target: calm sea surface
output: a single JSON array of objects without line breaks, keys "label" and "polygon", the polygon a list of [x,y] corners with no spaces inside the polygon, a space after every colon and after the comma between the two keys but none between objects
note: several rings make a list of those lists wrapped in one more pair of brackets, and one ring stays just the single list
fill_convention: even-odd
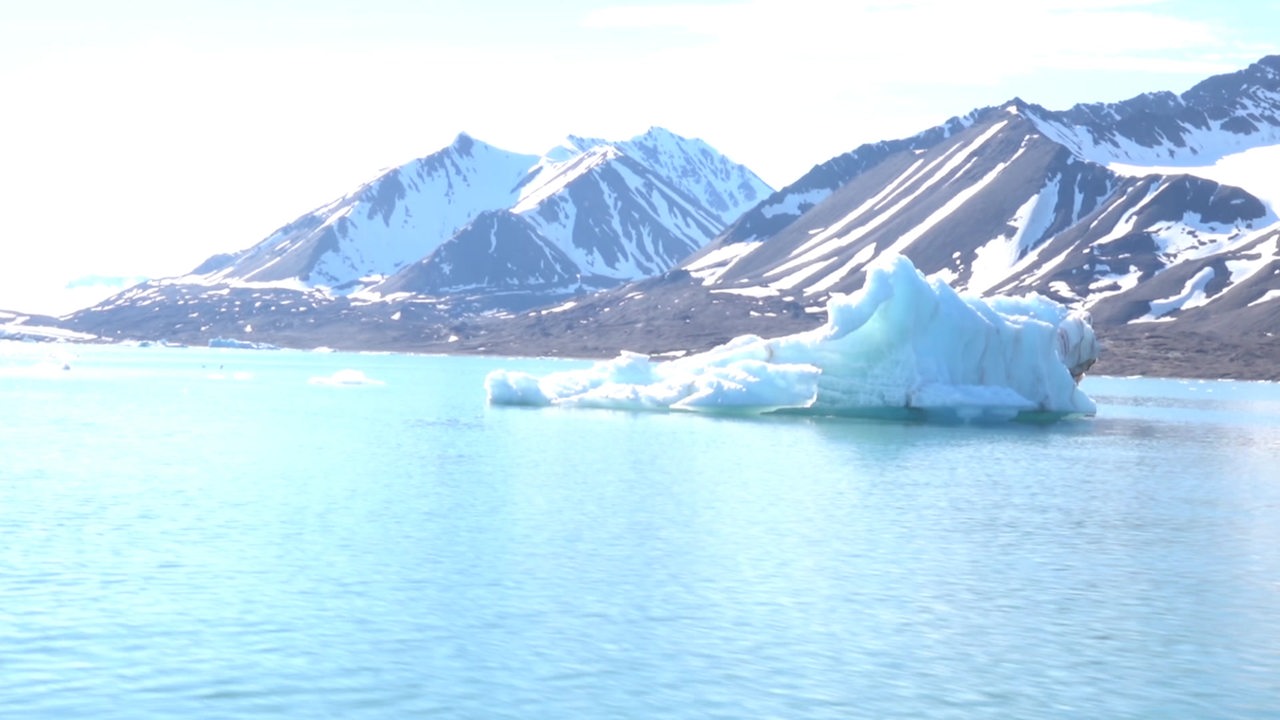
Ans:
[{"label": "calm sea surface", "polygon": [[[0,345],[0,717],[40,718],[1280,718],[1280,385],[1089,378],[1084,387],[1100,403],[1098,417],[1048,425],[933,425],[787,417],[755,419],[486,406],[482,381],[496,367],[548,371],[580,362],[155,348],[76,348]],[[382,385],[332,386],[310,380],[356,369]]]}]

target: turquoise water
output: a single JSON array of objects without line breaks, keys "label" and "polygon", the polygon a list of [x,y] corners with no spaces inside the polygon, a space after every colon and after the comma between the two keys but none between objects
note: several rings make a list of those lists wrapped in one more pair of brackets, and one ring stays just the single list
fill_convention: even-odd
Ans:
[{"label": "turquoise water", "polygon": [[[8,345],[0,349],[0,718],[1037,718],[1280,718],[1280,385],[1089,378],[1084,388],[1100,402],[1099,416],[1047,425],[936,425],[790,417],[751,419],[485,406],[482,377],[496,366],[541,372],[580,364],[552,361],[147,348],[71,348]],[[333,386],[310,382],[350,368],[384,384]]]}]

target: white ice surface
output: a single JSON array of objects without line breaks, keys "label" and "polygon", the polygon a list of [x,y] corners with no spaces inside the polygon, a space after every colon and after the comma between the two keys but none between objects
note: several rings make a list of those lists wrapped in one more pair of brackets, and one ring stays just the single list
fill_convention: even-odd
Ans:
[{"label": "white ice surface", "polygon": [[1224,149],[1209,155],[1210,163],[1201,162],[1184,165],[1164,165],[1159,163],[1152,165],[1136,164],[1113,161],[1106,163],[1109,169],[1121,175],[1136,176],[1158,173],[1169,175],[1188,174],[1244,189],[1265,202],[1274,210],[1280,208],[1280,175],[1273,170],[1280,161],[1280,145],[1267,145],[1234,152]]},{"label": "white ice surface", "polygon": [[596,407],[635,410],[681,410],[753,413],[788,411],[828,415],[915,415],[1007,419],[1022,413],[1092,414],[1097,408],[1073,380],[1097,358],[1097,343],[1086,316],[1039,296],[982,299],[963,297],[941,282],[929,282],[905,257],[895,256],[873,262],[862,291],[830,300],[826,326],[773,340],[744,335],[709,351],[660,363],[630,352],[585,369],[559,372],[540,377],[517,371],[495,370],[484,380],[490,404]]}]

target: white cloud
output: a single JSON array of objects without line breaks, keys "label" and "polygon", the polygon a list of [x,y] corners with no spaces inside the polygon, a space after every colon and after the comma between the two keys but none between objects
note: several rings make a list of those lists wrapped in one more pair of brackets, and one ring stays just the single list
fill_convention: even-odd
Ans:
[{"label": "white cloud", "polygon": [[[862,70],[878,81],[989,83],[994,79],[1025,75],[1048,69],[1080,68],[1086,58],[1090,67],[1108,67],[1115,62],[1131,68],[1167,71],[1156,63],[1133,63],[1157,53],[1194,51],[1219,53],[1225,39],[1206,23],[1160,13],[1162,3],[1153,1],[1029,2],[1022,0],[874,2],[843,2],[827,0],[750,0],[725,4],[612,6],[592,12],[583,20],[586,27],[619,31],[676,31],[654,55],[673,50],[684,61],[698,57],[715,64],[717,54],[746,55],[767,64],[784,64],[801,71],[809,61],[835,64],[810,66],[817,76]],[[1237,61],[1182,56],[1168,58],[1187,70],[1214,72],[1240,65]],[[797,72],[795,82],[806,82]]]},{"label": "white cloud", "polygon": [[619,70],[641,105],[671,110],[723,150],[749,164],[775,182],[787,182],[812,165],[864,142],[905,136],[982,105],[999,103],[1016,95],[1052,108],[1082,102],[1119,100],[1149,90],[1182,90],[1207,75],[1236,70],[1266,53],[1257,47],[1238,48],[1238,39],[1209,22],[1170,14],[1169,4],[1158,0],[1085,0],[1032,2],[1025,0],[870,2],[819,0],[745,0],[727,3],[618,5],[590,12],[582,21],[590,30],[642,37],[650,47]]}]

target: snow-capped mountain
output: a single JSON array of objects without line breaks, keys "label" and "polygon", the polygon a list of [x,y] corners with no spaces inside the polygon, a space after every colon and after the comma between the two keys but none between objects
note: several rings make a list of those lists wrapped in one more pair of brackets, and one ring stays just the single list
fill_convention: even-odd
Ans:
[{"label": "snow-capped mountain", "polygon": [[829,295],[857,291],[872,259],[898,252],[935,280],[976,295],[1039,293],[1092,313],[1104,350],[1100,373],[1155,372],[1221,377],[1224,362],[1246,377],[1280,377],[1280,172],[1280,57],[1268,57],[1239,72],[1208,79],[1180,95],[1153,92],[1119,103],[1082,105],[1056,112],[1018,99],[969,113],[910,137],[868,144],[816,166],[796,183],[771,194],[749,172],[715,155],[707,146],[655,129],[623,143],[571,137],[541,157],[507,153],[464,136],[441,152],[389,173],[296,221],[245,252],[209,260],[189,276],[140,286],[72,318],[74,328],[108,336],[201,338],[213,333],[265,331],[282,343],[465,352],[506,352],[580,355],[704,349],[740,334],[779,335],[819,324]]},{"label": "snow-capped mountain", "polygon": [[[908,139],[865,146],[820,166],[758,205],[682,267],[713,291],[749,296],[793,297],[806,305],[818,305],[831,293],[857,290],[868,262],[885,252],[907,254],[923,272],[976,294],[1038,292],[1091,311],[1101,326],[1176,321],[1198,309],[1238,310],[1271,302],[1280,289],[1279,219],[1267,198],[1278,196],[1265,183],[1279,176],[1240,164],[1250,154],[1280,147],[1280,57],[1269,57],[1241,72],[1206,80],[1180,96],[1154,93],[1111,105],[1082,105],[1057,113],[1015,99],[1003,106],[983,109]],[[1259,177],[1257,193],[1217,181],[1223,164],[1235,160],[1237,178]],[[1280,333],[1280,305],[1273,306],[1274,330]]]},{"label": "snow-capped mountain", "polygon": [[577,286],[600,287],[663,272],[710,240],[731,220],[770,191],[753,173],[721,156],[704,143],[655,128],[631,140],[616,143],[572,137],[542,157],[504,151],[463,134],[441,151],[386,172],[352,193],[308,213],[243,252],[211,258],[182,281],[203,284],[294,280],[345,294],[352,291],[399,292],[567,291]]}]

